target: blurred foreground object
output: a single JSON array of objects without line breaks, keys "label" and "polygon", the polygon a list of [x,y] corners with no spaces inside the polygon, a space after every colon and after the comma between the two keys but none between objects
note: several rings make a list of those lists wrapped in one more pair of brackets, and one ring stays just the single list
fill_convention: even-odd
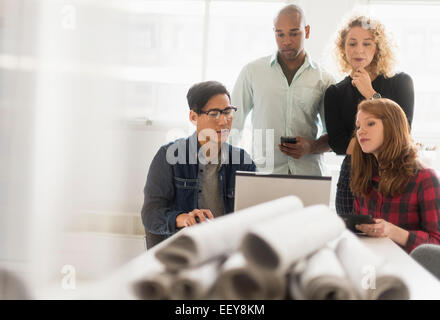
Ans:
[{"label": "blurred foreground object", "polygon": [[28,295],[26,287],[22,281],[16,276],[11,272],[0,268],[0,300],[25,300],[30,299],[29,295]]}]

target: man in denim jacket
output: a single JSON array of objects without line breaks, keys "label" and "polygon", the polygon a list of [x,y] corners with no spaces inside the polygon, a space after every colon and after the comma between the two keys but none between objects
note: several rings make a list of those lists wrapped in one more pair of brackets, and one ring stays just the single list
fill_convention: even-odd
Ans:
[{"label": "man in denim jacket", "polygon": [[226,142],[231,128],[232,121],[236,108],[230,105],[230,94],[222,84],[214,81],[206,81],[194,85],[188,90],[187,98],[190,110],[190,121],[198,128],[194,134],[184,139],[179,139],[161,147],[155,156],[150,166],[144,193],[145,197],[142,212],[142,219],[147,236],[147,246],[150,247],[175,233],[180,229],[232,212],[234,204],[235,171],[255,171],[256,167],[249,155],[242,149],[234,147]]}]

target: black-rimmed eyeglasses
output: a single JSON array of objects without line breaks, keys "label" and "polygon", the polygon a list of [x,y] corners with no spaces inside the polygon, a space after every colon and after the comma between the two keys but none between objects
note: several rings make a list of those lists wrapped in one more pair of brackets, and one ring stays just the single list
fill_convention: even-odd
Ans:
[{"label": "black-rimmed eyeglasses", "polygon": [[200,111],[199,114],[205,114],[211,119],[215,120],[219,120],[221,114],[225,116],[225,118],[229,120],[233,118],[237,109],[237,107],[231,106],[228,107],[222,110],[220,109],[216,109],[216,108],[206,111]]}]

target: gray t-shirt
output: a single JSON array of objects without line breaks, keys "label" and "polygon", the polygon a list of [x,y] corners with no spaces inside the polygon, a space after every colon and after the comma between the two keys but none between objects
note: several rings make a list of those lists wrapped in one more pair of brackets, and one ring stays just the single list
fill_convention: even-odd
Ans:
[{"label": "gray t-shirt", "polygon": [[221,164],[215,164],[209,163],[205,165],[204,172],[202,189],[201,202],[201,209],[210,209],[215,218],[224,215],[224,207],[219,188],[218,179],[218,172],[220,169]]}]

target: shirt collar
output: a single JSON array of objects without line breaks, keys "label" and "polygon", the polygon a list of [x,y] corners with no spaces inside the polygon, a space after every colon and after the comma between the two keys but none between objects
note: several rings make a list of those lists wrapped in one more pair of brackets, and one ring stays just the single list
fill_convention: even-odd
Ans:
[{"label": "shirt collar", "polygon": [[272,54],[272,55],[270,59],[270,66],[272,66],[276,63],[278,62],[277,59],[278,50],[276,51]]},{"label": "shirt collar", "polygon": [[[303,64],[303,67],[306,68],[310,66],[311,68],[315,69],[317,68],[316,64],[312,59],[309,53],[305,50],[305,60]],[[280,63],[278,61],[278,50],[272,54],[272,55],[270,59],[270,66],[272,66],[273,67],[276,63]]]}]

